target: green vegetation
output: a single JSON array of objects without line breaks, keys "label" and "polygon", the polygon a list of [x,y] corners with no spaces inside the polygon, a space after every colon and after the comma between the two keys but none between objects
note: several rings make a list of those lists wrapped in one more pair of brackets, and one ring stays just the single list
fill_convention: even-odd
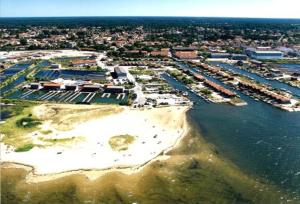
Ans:
[{"label": "green vegetation", "polygon": [[118,151],[123,151],[127,150],[129,145],[133,143],[135,139],[135,137],[127,134],[126,135],[122,135],[111,137],[109,140],[109,144],[113,150]]},{"label": "green vegetation", "polygon": [[15,146],[13,147],[19,148],[31,143],[31,139],[26,137],[27,134],[34,131],[39,129],[38,125],[40,124],[40,121],[32,115],[32,108],[36,103],[24,101],[10,100],[4,100],[1,102],[12,104],[4,107],[6,111],[10,111],[11,117],[7,119],[4,124],[0,124],[0,128],[1,132],[4,136],[2,140],[5,144]]},{"label": "green vegetation", "polygon": [[35,146],[32,144],[26,144],[22,146],[15,149],[15,152],[25,152],[30,150]]},{"label": "green vegetation", "polygon": [[[32,81],[34,80],[33,76],[38,70],[39,65],[38,63],[42,60],[35,60],[33,64],[26,69],[23,70],[12,76],[8,78],[3,82],[1,83],[0,88],[1,88],[11,83],[19,78],[20,76],[25,75],[25,80],[28,81]],[[26,82],[24,82],[11,89],[7,92],[3,94],[2,93],[2,97],[4,97],[8,96],[14,92],[21,86]]]},{"label": "green vegetation", "polygon": [[122,100],[119,104],[119,105],[124,106],[131,106],[132,105],[134,100],[136,97],[136,95],[132,93],[129,93],[128,96],[127,100]]},{"label": "green vegetation", "polygon": [[173,77],[187,85],[192,84],[195,82],[187,75],[181,72],[176,70],[171,70],[173,71],[168,70],[167,73],[168,73]]},{"label": "green vegetation", "polygon": [[52,132],[51,130],[44,130],[40,132],[43,134],[46,135],[53,133]]},{"label": "green vegetation", "polygon": [[129,69],[129,73],[133,75],[147,75],[154,76],[155,74],[156,73],[152,70],[143,68],[131,68],[133,69]]},{"label": "green vegetation", "polygon": [[262,59],[264,60],[259,60],[265,63],[278,64],[300,64],[300,60],[298,59]]},{"label": "green vegetation", "polygon": [[232,98],[230,102],[233,104],[245,103],[245,101],[238,97],[233,97],[235,98]]},{"label": "green vegetation", "polygon": [[6,86],[11,83],[17,79],[22,75],[29,72],[34,66],[32,65],[26,69],[23,70],[11,76],[4,80],[6,81],[2,82],[1,83],[0,88],[2,88]]},{"label": "green vegetation", "polygon": [[37,126],[41,124],[41,122],[37,119],[31,117],[33,116],[28,116],[30,117],[25,117],[20,119],[16,121],[16,126],[20,128],[32,128]]},{"label": "green vegetation", "polygon": [[62,68],[67,68],[71,67],[71,63],[73,59],[74,60],[76,58],[67,57],[65,58],[57,58],[51,59],[51,63],[52,62],[56,64],[61,64]]},{"label": "green vegetation", "polygon": [[48,143],[52,144],[50,145],[59,144],[64,144],[72,142],[80,141],[83,140],[83,137],[78,137],[62,138],[57,138],[51,139],[53,138],[47,138],[39,137],[38,139],[43,142]]},{"label": "green vegetation", "polygon": [[211,95],[212,93],[212,91],[206,88],[202,89],[201,88],[200,92],[206,95]]}]

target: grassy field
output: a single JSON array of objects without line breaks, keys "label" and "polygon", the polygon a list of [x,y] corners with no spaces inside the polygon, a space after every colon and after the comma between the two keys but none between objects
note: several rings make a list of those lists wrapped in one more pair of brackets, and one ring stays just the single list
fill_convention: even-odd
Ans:
[{"label": "grassy field", "polygon": [[12,117],[8,118],[4,123],[0,125],[1,134],[5,136],[1,140],[6,144],[11,145],[18,149],[22,150],[29,149],[28,147],[32,145],[32,139],[24,135],[28,135],[27,134],[39,129],[38,125],[42,123],[39,119],[32,115],[32,108],[37,104],[32,102],[20,101],[5,101],[14,104],[4,108],[11,113]]}]

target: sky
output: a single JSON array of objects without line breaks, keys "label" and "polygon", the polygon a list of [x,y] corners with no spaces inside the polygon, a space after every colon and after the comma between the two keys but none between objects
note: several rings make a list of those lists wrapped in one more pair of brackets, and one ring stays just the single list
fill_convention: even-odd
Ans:
[{"label": "sky", "polygon": [[300,18],[300,0],[0,0],[0,17],[31,17],[64,16],[190,16],[213,17],[251,17],[274,18]]}]

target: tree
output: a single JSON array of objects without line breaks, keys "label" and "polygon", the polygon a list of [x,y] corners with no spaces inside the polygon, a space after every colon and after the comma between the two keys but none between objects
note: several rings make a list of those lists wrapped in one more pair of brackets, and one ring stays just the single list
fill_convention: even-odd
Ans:
[{"label": "tree", "polygon": [[20,44],[23,45],[23,46],[28,44],[28,43],[27,39],[23,38],[20,39]]}]

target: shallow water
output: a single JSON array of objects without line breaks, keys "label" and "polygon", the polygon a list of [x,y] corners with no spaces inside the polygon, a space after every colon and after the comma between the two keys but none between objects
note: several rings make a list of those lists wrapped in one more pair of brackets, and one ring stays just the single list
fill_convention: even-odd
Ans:
[{"label": "shallow water", "polygon": [[[248,105],[243,107],[236,107],[229,105],[223,105],[211,104],[204,102],[201,98],[190,92],[188,97],[195,103],[193,107],[188,113],[196,127],[200,128],[204,138],[209,142],[216,145],[217,150],[233,161],[244,170],[250,173],[253,173],[261,177],[265,178],[279,186],[300,195],[300,112],[292,113],[283,111],[264,103],[255,101],[248,97],[241,94],[242,98],[247,101]],[[182,84],[167,76],[164,76],[171,85],[176,88],[181,90],[188,91]]]}]

